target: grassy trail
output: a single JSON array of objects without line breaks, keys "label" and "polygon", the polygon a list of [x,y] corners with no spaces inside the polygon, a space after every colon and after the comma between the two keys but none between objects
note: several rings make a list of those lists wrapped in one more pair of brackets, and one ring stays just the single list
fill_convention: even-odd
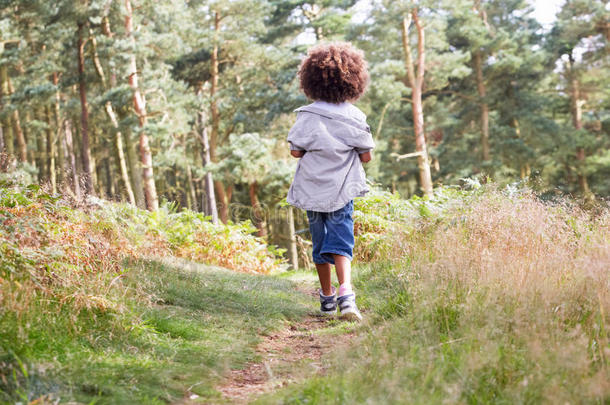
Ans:
[{"label": "grassy trail", "polygon": [[263,338],[256,351],[261,356],[258,361],[249,364],[244,368],[231,371],[228,377],[217,389],[222,392],[225,399],[232,403],[247,403],[260,395],[291,384],[300,383],[313,376],[322,374],[327,371],[329,365],[327,357],[331,353],[348,348],[360,329],[359,325],[321,317],[315,313],[317,298],[317,280],[313,274],[293,273],[287,276],[297,280],[297,290],[303,294],[311,296],[312,313],[300,319],[290,322],[283,328]]},{"label": "grassy trail", "polygon": [[[167,381],[176,380],[173,395],[157,396],[160,401],[178,404],[217,403],[245,403],[252,398],[293,382],[300,382],[324,369],[321,357],[332,348],[326,336],[330,335],[343,336],[347,342],[352,330],[343,323],[322,320],[316,316],[315,276],[311,273],[286,273],[279,276],[247,275],[216,267],[206,266],[191,262],[175,260],[171,262],[140,264],[132,275],[132,281],[149,284],[140,286],[155,295],[156,304],[144,315],[147,323],[158,333],[166,335],[172,342],[175,350],[166,363]],[[165,391],[173,384],[162,383]],[[150,368],[142,376],[150,373]]]},{"label": "grassy trail", "polygon": [[[276,276],[243,274],[221,268],[173,259],[170,261],[140,261],[129,265],[122,277],[124,313],[82,313],[76,321],[77,328],[69,327],[70,314],[57,308],[45,308],[45,313],[30,312],[31,322],[41,319],[20,348],[6,333],[2,337],[4,347],[12,341],[18,367],[5,362],[3,366],[14,367],[15,379],[8,378],[0,387],[0,403],[30,402],[36,400],[46,403],[62,402],[108,404],[233,403],[234,396],[223,397],[222,387],[241,370],[254,374],[258,363],[272,371],[274,378],[265,380],[263,391],[294,378],[284,372],[293,363],[316,369],[312,343],[302,352],[299,344],[290,344],[286,339],[310,343],[306,328],[314,324],[315,302],[302,288],[311,288],[310,276],[299,274],[295,280],[289,275]],[[341,325],[323,324],[315,333],[344,333]],[[130,296],[149,295],[146,304]],[[264,346],[275,339],[284,341],[276,346]],[[274,356],[295,361],[274,362]],[[257,347],[268,347],[265,353],[257,351]],[[47,311],[56,311],[52,318]]]}]

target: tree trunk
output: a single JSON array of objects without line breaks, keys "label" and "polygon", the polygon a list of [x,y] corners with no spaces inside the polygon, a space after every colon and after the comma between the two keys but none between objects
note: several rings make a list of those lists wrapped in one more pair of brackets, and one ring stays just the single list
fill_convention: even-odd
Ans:
[{"label": "tree trunk", "polygon": [[[79,174],[79,178],[81,178],[81,174],[83,170],[82,161],[79,155],[80,151],[82,150],[81,145],[81,140],[80,133],[81,129],[80,122],[80,117],[76,116],[71,117],[66,119],[71,119],[72,139],[74,150],[74,154],[76,158],[76,167]],[[81,192],[82,190],[82,182],[81,184]],[[72,114],[68,114],[69,117]]]},{"label": "tree trunk", "polygon": [[[116,154],[123,184],[130,203],[135,206],[138,205],[131,184],[124,152],[123,141],[123,136],[121,132],[114,108],[111,102],[107,101],[105,104],[105,111],[112,124],[114,131]],[[92,53],[95,69],[105,89],[113,88],[116,84],[116,76],[111,71],[110,82],[110,86],[108,87],[106,79],[97,51],[97,43],[94,35],[90,31],[90,36],[92,44]],[[103,31],[108,38],[112,36],[109,25],[108,18],[104,16]]]},{"label": "tree trunk", "polygon": [[12,134],[12,128],[10,125],[10,119],[3,119],[2,122],[3,144],[3,150],[7,155],[14,156],[14,140]]},{"label": "tree trunk", "polygon": [[232,200],[233,189],[233,185],[228,185],[230,186],[226,187],[226,193],[225,198],[228,204],[230,204]]},{"label": "tree trunk", "polygon": [[110,102],[107,102],[105,106],[105,110],[113,126],[115,133],[115,145],[121,176],[129,201],[133,206],[137,205],[136,199],[132,188],[125,158],[123,143],[123,137],[113,108]]},{"label": "tree trunk", "polygon": [[[48,173],[48,162],[45,143],[49,141],[51,129],[48,125],[43,133],[42,131],[36,134],[36,140],[37,150],[35,156],[36,165],[38,169],[38,174],[39,184],[45,181],[49,178]],[[42,115],[39,109],[38,113]]]},{"label": "tree trunk", "polygon": [[[12,124],[13,134],[17,142],[18,150],[18,157],[21,162],[27,162],[27,145],[23,131],[21,125],[19,110],[15,109],[12,114]],[[11,82],[10,77],[8,77],[6,67],[3,73],[6,77],[2,79],[6,81],[7,89],[8,90],[7,95],[10,95],[14,93],[14,89]]]},{"label": "tree trunk", "polygon": [[[216,98],[218,89],[219,75],[219,61],[218,57],[219,43],[219,37],[221,18],[220,14],[217,10],[214,15],[214,30],[213,45],[211,57],[211,68],[210,111],[212,120],[210,142],[210,157],[213,162],[217,162],[217,151],[220,121],[220,115]],[[216,179],[214,185],[218,199],[218,203],[217,208],[223,223],[228,223],[228,202],[226,196],[224,184]]]},{"label": "tree trunk", "polygon": [[[14,155],[14,141],[10,119],[7,115],[6,117],[2,119],[1,126],[2,124],[3,142],[3,148],[4,152],[8,155]],[[6,65],[0,65],[0,106],[3,110],[6,106],[5,97],[9,96],[7,79],[8,79],[7,69]]]},{"label": "tree trunk", "polygon": [[133,190],[137,206],[140,208],[145,208],[146,204],[142,181],[142,175],[137,156],[135,141],[132,138],[131,134],[128,133],[124,135],[126,144],[125,147],[127,154],[127,159],[129,166],[129,172],[133,186]]},{"label": "tree trunk", "polygon": [[210,152],[213,161],[216,161],[216,153],[218,140],[220,121],[220,116],[216,96],[218,90],[219,70],[218,47],[220,24],[220,15],[216,11],[215,16],[213,47],[211,57],[211,70],[210,109],[212,121],[212,127],[210,143]]},{"label": "tree trunk", "polygon": [[227,194],[223,183],[217,180],[213,180],[215,193],[217,197],[217,205],[219,216],[221,221],[226,224],[229,220],[228,209],[228,203]]},{"label": "tree trunk", "polygon": [[[24,141],[25,145],[28,145],[28,142],[31,138],[31,134],[30,129],[28,123],[32,122],[31,121],[31,115],[30,108],[25,109],[24,118],[23,133]],[[36,156],[35,149],[31,148],[27,148],[26,151],[27,158],[27,162],[34,166],[38,168],[36,160]]]},{"label": "tree trunk", "polygon": [[77,33],[78,37],[77,47],[78,55],[78,67],[79,91],[81,110],[81,114],[80,118],[81,126],[80,136],[81,142],[81,156],[83,171],[83,178],[84,190],[86,194],[95,194],[93,183],[93,169],[91,163],[91,157],[88,122],[88,110],[84,66],[84,48],[85,44],[83,37],[84,23],[80,22],[78,25],[78,29]]},{"label": "tree trunk", "polygon": [[45,109],[45,114],[47,126],[47,142],[46,146],[47,150],[47,159],[48,177],[51,184],[52,193],[57,193],[57,186],[56,163],[55,157],[56,155],[56,130],[53,126],[52,121],[50,108],[47,106]]},{"label": "tree trunk", "polygon": [[249,185],[249,194],[252,207],[252,218],[254,223],[258,230],[257,236],[262,237],[266,237],[267,235],[265,219],[264,214],[257,196],[258,183],[255,181]]},{"label": "tree trunk", "polygon": [[473,63],[475,70],[477,87],[480,103],[480,111],[481,119],[480,123],[481,129],[481,140],[482,160],[485,162],[490,160],[489,131],[489,106],[486,100],[486,87],[485,85],[482,67],[482,52],[477,50],[473,55]]},{"label": "tree trunk", "polygon": [[60,184],[65,180],[64,176],[66,164],[65,163],[65,143],[62,136],[62,127],[60,109],[61,96],[59,90],[59,76],[57,72],[53,72],[53,83],[56,89],[55,94],[54,112],[55,124],[55,142],[53,143],[57,148],[57,160],[56,171],[57,179],[56,184]]},{"label": "tree trunk", "polygon": [[[577,130],[582,130],[582,109],[583,101],[581,100],[580,85],[576,72],[574,70],[574,59],[572,54],[570,52],[569,59],[569,70],[571,109],[573,126]],[[576,158],[578,165],[578,182],[580,190],[585,196],[590,194],[587,177],[583,172],[583,164],[586,157],[585,151],[583,147],[578,147],[576,153]]]},{"label": "tree trunk", "polygon": [[[208,215],[212,217],[212,222],[217,225],[218,221],[218,213],[212,173],[209,172],[205,174],[204,181],[204,195],[205,201],[202,201],[202,210]],[[205,113],[203,109],[198,112],[198,123],[201,146],[202,147],[201,151],[202,163],[204,168],[211,162],[210,153],[210,146],[208,140]],[[222,221],[226,223],[226,219]]]},{"label": "tree trunk", "polygon": [[133,98],[134,108],[138,116],[140,127],[139,148],[142,167],[142,177],[147,209],[151,211],[157,210],[159,205],[154,179],[152,156],[150,148],[148,136],[144,130],[147,118],[145,101],[139,90],[135,48],[136,43],[133,34],[133,14],[130,0],[125,0],[126,15],[125,16],[125,25],[126,35],[131,45],[130,63],[129,70],[128,81],[133,93]]},{"label": "tree trunk", "polygon": [[27,162],[27,145],[25,139],[24,133],[21,126],[19,111],[17,109],[13,111],[12,123],[13,127],[13,132],[16,137],[19,154],[19,160],[22,162]]},{"label": "tree trunk", "polygon": [[97,195],[104,195],[104,186],[102,183],[103,174],[102,173],[102,167],[101,163],[104,158],[102,157],[107,154],[101,152],[107,149],[100,149],[100,135],[99,130],[93,129],[95,130],[90,131],[91,149],[91,160],[90,158],[92,173],[92,182],[94,190]]},{"label": "tree trunk", "polygon": [[287,214],[287,218],[289,237],[289,246],[288,251],[289,261],[291,268],[295,270],[298,269],[298,260],[297,243],[294,222],[294,215],[292,206],[288,206]]},{"label": "tree trunk", "polygon": [[196,193],[196,189],[193,178],[190,164],[187,163],[186,168],[186,172],[188,188],[187,200],[188,204],[188,208],[193,211],[198,211],[197,198]]},{"label": "tree trunk", "polygon": [[76,159],[74,151],[73,138],[72,127],[72,123],[70,119],[66,119],[64,123],[65,143],[66,148],[68,153],[70,168],[71,173],[73,190],[75,195],[77,199],[81,199],[81,191],[77,167]]},{"label": "tree trunk", "polygon": [[[414,9],[407,17],[403,18],[402,27],[402,38],[408,81],[412,90],[412,105],[416,150],[418,158],[420,185],[424,195],[429,197],[432,196],[432,184],[429,160],[424,130],[424,118],[422,98],[422,92],[424,80],[425,66],[425,41],[424,30],[417,13],[417,9]],[[417,27],[418,41],[418,50],[417,71],[415,68],[413,61],[411,49],[409,42],[409,27],[412,19]]]},{"label": "tree trunk", "polygon": [[[114,176],[112,176],[112,162],[111,153],[109,153],[104,160],[103,168],[106,185],[105,194],[107,199],[122,201],[122,193],[117,193],[116,180]],[[104,139],[104,150],[113,150],[112,146],[112,141]]]}]

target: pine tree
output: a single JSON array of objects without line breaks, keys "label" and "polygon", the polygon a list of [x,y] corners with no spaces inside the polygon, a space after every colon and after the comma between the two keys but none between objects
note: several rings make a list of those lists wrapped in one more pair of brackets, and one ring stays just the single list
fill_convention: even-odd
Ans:
[{"label": "pine tree", "polygon": [[[425,118],[438,101],[437,93],[446,88],[450,78],[463,76],[470,71],[465,64],[467,55],[463,52],[450,50],[446,38],[446,12],[458,6],[449,2],[439,5],[432,2],[408,3],[387,2],[376,3],[369,20],[363,25],[354,29],[354,37],[365,52],[372,65],[371,88],[365,102],[371,103],[370,110],[379,114],[369,114],[377,126],[376,135],[382,137],[379,153],[398,154],[398,159],[418,157],[417,169],[419,188],[425,195],[431,195],[432,189],[428,143],[431,139],[425,128],[430,119]],[[390,161],[380,165],[380,171],[393,174],[388,181],[393,183],[408,180],[406,174],[414,169],[408,161],[402,160],[400,167]],[[404,133],[404,127],[413,128],[414,136],[407,137]],[[433,127],[431,132],[437,132],[438,128]],[[432,160],[438,165],[436,155]],[[434,149],[440,145],[435,141]],[[416,34],[410,35],[414,29]]]},{"label": "pine tree", "polygon": [[[608,99],[603,94],[609,83],[606,75],[598,73],[608,70],[610,62],[608,51],[608,20],[606,8],[607,1],[595,2],[580,0],[568,0],[563,6],[553,29],[549,36],[548,47],[562,62],[561,67],[562,86],[569,101],[569,114],[565,119],[564,124],[571,123],[573,130],[565,130],[569,133],[567,141],[573,149],[564,156],[566,176],[570,177],[575,172],[579,191],[584,195],[590,196],[589,175],[596,175],[599,170],[608,174],[607,166],[595,164],[588,167],[588,161],[597,162],[608,146],[608,142],[602,134],[601,116],[607,108]],[[575,164],[568,162],[573,158]]]}]

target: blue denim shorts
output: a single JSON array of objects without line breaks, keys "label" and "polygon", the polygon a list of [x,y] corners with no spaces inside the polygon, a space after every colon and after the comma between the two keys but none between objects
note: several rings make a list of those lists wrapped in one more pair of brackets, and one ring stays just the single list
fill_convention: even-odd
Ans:
[{"label": "blue denim shorts", "polygon": [[309,227],[312,238],[313,250],[313,261],[317,264],[329,263],[334,264],[333,254],[338,254],[347,257],[352,261],[354,242],[353,209],[353,200],[338,210],[331,212],[325,212],[307,211],[307,215],[309,222]]}]

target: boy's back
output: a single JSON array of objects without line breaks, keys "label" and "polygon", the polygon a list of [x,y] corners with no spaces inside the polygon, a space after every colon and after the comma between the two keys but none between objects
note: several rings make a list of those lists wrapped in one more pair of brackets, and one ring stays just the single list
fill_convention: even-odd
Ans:
[{"label": "boy's back", "polygon": [[327,106],[331,103],[317,102],[297,109],[298,117],[288,136],[292,149],[306,151],[297,166],[295,177],[288,194],[287,201],[291,204],[302,209],[323,212],[332,212],[342,207],[354,198],[362,196],[369,191],[360,159],[358,154],[372,150],[375,146],[364,113],[349,103]]}]

